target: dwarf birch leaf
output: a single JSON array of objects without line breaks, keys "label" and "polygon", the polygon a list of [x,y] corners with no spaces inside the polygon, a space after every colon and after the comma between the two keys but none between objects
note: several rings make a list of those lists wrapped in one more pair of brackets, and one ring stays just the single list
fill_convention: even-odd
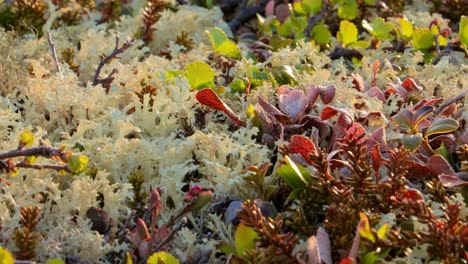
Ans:
[{"label": "dwarf birch leaf", "polygon": [[21,147],[26,146],[30,146],[33,144],[34,140],[34,135],[31,131],[27,130],[23,130],[19,136],[19,143]]},{"label": "dwarf birch leaf", "polygon": [[356,1],[354,0],[346,0],[344,4],[341,5],[338,9],[338,16],[343,19],[349,20],[353,20],[354,19],[358,16],[359,12],[358,5]]},{"label": "dwarf birch leaf", "polygon": [[68,159],[68,163],[71,169],[74,174],[79,174],[83,172],[87,167],[88,163],[88,157],[84,155],[73,155]]},{"label": "dwarf birch leaf", "polygon": [[322,5],[322,0],[303,0],[302,3],[306,12],[313,15],[318,13],[321,11]]},{"label": "dwarf birch leaf", "polygon": [[413,34],[413,26],[411,22],[403,18],[399,19],[399,31],[403,40],[408,41],[412,38]]},{"label": "dwarf birch leaf", "polygon": [[337,33],[337,39],[344,45],[342,46],[346,46],[354,42],[357,42],[358,38],[358,31],[356,26],[351,22],[344,20],[340,22],[340,28],[338,32]]},{"label": "dwarf birch leaf", "polygon": [[214,72],[209,65],[205,63],[200,61],[196,61],[186,66],[185,72],[185,76],[187,79],[192,89],[196,89],[196,90],[200,89],[214,86]]},{"label": "dwarf birch leaf", "polygon": [[15,261],[12,254],[7,250],[0,246],[0,264],[14,264]]},{"label": "dwarf birch leaf", "polygon": [[217,49],[214,50],[221,54],[222,54],[231,58],[240,58],[241,54],[240,55],[240,51],[235,42],[228,40],[220,45]]},{"label": "dwarf birch leaf", "polygon": [[312,28],[311,33],[315,42],[322,45],[327,44],[331,41],[331,37],[332,37],[331,33],[327,27],[322,23],[317,25],[316,25]]},{"label": "dwarf birch leaf", "polygon": [[213,48],[215,49],[215,50],[225,42],[229,40],[227,36],[223,30],[217,27],[215,27],[211,29],[206,31],[206,32],[208,35]]},{"label": "dwarf birch leaf", "polygon": [[238,256],[242,256],[246,250],[251,249],[255,249],[256,247],[256,240],[258,236],[257,232],[252,228],[247,226],[242,223],[240,223],[235,233],[235,239],[236,251]]},{"label": "dwarf birch leaf", "polygon": [[434,37],[433,39],[433,34],[429,29],[423,28],[419,28],[414,31],[412,39],[413,43],[413,47],[419,50],[426,50],[430,49],[433,45]]},{"label": "dwarf birch leaf", "polygon": [[246,87],[246,85],[244,81],[240,79],[235,79],[229,84],[229,88],[230,88],[232,92],[243,93],[245,91]]},{"label": "dwarf birch leaf", "polygon": [[468,17],[466,16],[462,16],[460,21],[459,30],[459,36],[461,43],[466,47],[464,48],[468,48]]},{"label": "dwarf birch leaf", "polygon": [[377,17],[372,22],[372,24],[370,24],[365,20],[363,20],[362,24],[363,26],[371,35],[380,40],[389,39],[389,40],[393,40],[393,35],[392,37],[391,33],[394,28],[393,24],[389,22],[386,22],[383,18]]},{"label": "dwarf birch leaf", "polygon": [[179,264],[179,262],[174,256],[169,253],[163,251],[159,251],[150,256],[147,261],[147,264]]},{"label": "dwarf birch leaf", "polygon": [[386,237],[386,235],[388,231],[390,228],[388,223],[383,224],[380,228],[379,228],[377,232],[377,236],[381,239],[387,238]]}]

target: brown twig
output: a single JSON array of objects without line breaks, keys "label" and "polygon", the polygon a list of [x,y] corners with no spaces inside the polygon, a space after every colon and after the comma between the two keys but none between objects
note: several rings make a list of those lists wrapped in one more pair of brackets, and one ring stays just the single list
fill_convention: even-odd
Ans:
[{"label": "brown twig", "polygon": [[49,146],[41,146],[39,147],[26,149],[12,150],[4,153],[0,153],[0,160],[17,157],[24,156],[39,156],[48,157],[57,156],[61,158],[61,159],[65,159],[63,150],[58,148],[54,148]]},{"label": "brown twig", "polygon": [[106,93],[110,92],[109,91],[111,82],[115,79],[112,75],[113,75],[118,72],[114,68],[109,75],[106,78],[102,79],[99,78],[100,73],[105,64],[106,64],[112,60],[112,59],[117,58],[118,54],[122,53],[129,48],[134,44],[134,40],[133,39],[126,41],[119,49],[119,43],[120,39],[116,36],[116,44],[114,49],[111,54],[102,59],[98,65],[94,76],[92,85],[95,86],[99,84],[100,84],[106,89]]},{"label": "brown twig", "polygon": [[31,164],[23,162],[21,162],[14,165],[17,167],[28,168],[39,169],[37,170],[47,169],[51,169],[57,171],[65,171],[71,173],[72,173],[72,171],[68,164],[63,165],[47,164]]}]

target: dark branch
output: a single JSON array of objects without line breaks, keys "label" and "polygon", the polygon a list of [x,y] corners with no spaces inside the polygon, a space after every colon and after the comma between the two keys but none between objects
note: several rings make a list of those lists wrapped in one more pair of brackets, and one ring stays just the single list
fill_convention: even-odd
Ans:
[{"label": "dark branch", "polygon": [[229,21],[228,25],[233,33],[234,32],[243,24],[256,16],[257,13],[264,13],[264,11],[265,7],[268,2],[268,0],[263,0],[258,4],[249,8],[243,8],[239,13],[239,15],[230,21]]},{"label": "dark branch", "polygon": [[106,92],[108,92],[109,91],[111,82],[115,79],[112,75],[116,73],[118,71],[114,68],[109,75],[105,78],[103,79],[99,79],[99,76],[104,65],[111,61],[112,59],[117,58],[118,54],[122,53],[129,48],[134,44],[134,39],[126,41],[119,49],[119,43],[120,39],[116,36],[116,44],[114,49],[112,53],[106,57],[102,59],[100,63],[99,63],[94,76],[92,85],[95,86],[99,84],[106,88]]},{"label": "dark branch", "polygon": [[63,158],[61,157],[65,154],[64,153],[61,149],[48,146],[43,146],[39,147],[26,149],[21,149],[9,151],[4,153],[0,153],[0,160],[5,159],[24,156],[39,156],[48,157],[57,156]]},{"label": "dark branch", "polygon": [[71,173],[72,171],[68,165],[67,164],[63,165],[47,164],[30,164],[22,162],[15,164],[16,167],[28,168],[39,169],[39,170],[46,169],[51,169],[57,171],[65,171]]}]

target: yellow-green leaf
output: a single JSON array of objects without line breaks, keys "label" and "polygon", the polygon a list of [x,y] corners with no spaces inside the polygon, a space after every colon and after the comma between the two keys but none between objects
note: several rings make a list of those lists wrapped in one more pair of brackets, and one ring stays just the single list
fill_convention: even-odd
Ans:
[{"label": "yellow-green leaf", "polygon": [[464,48],[468,48],[468,17],[466,16],[461,16],[459,28],[459,36],[461,43],[466,47]]},{"label": "yellow-green leaf", "polygon": [[382,18],[378,17],[374,19],[373,18],[372,24],[369,23],[365,20],[362,21],[362,24],[365,29],[374,37],[380,40],[389,39],[389,40],[393,40],[393,36],[391,34],[394,28],[393,24],[389,22],[387,22]]},{"label": "yellow-green leaf", "polygon": [[33,144],[34,140],[34,135],[31,131],[27,130],[23,130],[19,136],[19,143],[21,147],[27,146],[31,146]]},{"label": "yellow-green leaf", "polygon": [[426,50],[430,49],[433,45],[434,39],[433,34],[429,29],[425,28],[419,28],[414,31],[412,39],[413,43],[413,47],[419,50]]},{"label": "yellow-green leaf", "polygon": [[84,155],[73,155],[68,159],[68,163],[71,169],[74,174],[79,174],[83,172],[84,172],[87,167],[88,163],[88,157]]},{"label": "yellow-green leaf", "polygon": [[7,250],[0,246],[0,264],[14,264],[14,259],[12,254]]},{"label": "yellow-green leaf", "polygon": [[357,42],[358,38],[358,32],[357,28],[353,23],[346,20],[344,20],[340,22],[340,27],[338,32],[337,33],[337,39],[344,45],[342,46],[346,46],[354,42]]},{"label": "yellow-green leaf", "polygon": [[179,262],[174,256],[169,253],[163,251],[159,251],[150,256],[147,261],[147,264],[179,264]]},{"label": "yellow-green leaf", "polygon": [[239,58],[240,56],[240,51],[236,44],[236,43],[231,40],[229,40],[227,36],[223,30],[217,27],[215,27],[211,29],[206,31],[206,32],[215,51],[219,53],[227,56],[233,58]]},{"label": "yellow-green leaf", "polygon": [[379,228],[377,232],[377,236],[381,239],[384,239],[385,238],[387,233],[390,228],[388,223],[383,224],[380,228]]},{"label": "yellow-green leaf", "polygon": [[46,264],[65,264],[65,263],[62,259],[58,258],[52,258],[54,259],[50,259],[46,261]]},{"label": "yellow-green leaf", "polygon": [[403,18],[399,19],[399,28],[401,36],[404,41],[410,41],[413,35],[413,26],[411,22]]},{"label": "yellow-green leaf", "polygon": [[235,234],[235,241],[236,251],[238,256],[242,256],[245,251],[246,250],[251,249],[255,249],[256,247],[256,240],[258,236],[257,232],[252,228],[247,226],[242,223],[240,223],[237,228]]},{"label": "yellow-green leaf", "polygon": [[214,72],[209,65],[205,63],[200,61],[196,61],[186,66],[184,74],[188,81],[191,88],[196,90],[210,87],[214,87]]}]

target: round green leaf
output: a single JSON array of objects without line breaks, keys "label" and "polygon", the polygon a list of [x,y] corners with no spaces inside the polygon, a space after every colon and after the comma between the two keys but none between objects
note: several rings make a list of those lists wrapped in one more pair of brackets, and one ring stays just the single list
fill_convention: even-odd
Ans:
[{"label": "round green leaf", "polygon": [[384,22],[386,21],[382,18],[378,17],[372,21],[372,24],[370,24],[365,20],[362,21],[362,24],[365,29],[374,37],[380,40],[389,39],[389,40],[393,40],[393,36],[391,34],[394,28],[393,24],[389,22]]},{"label": "round green leaf", "polygon": [[169,253],[163,251],[159,251],[150,256],[147,261],[147,264],[179,264],[179,262],[174,256]]},{"label": "round green leaf", "polygon": [[219,47],[215,49],[215,51],[231,58],[240,58],[241,55],[240,50],[237,46],[236,43],[230,40],[223,42]]},{"label": "round green leaf", "polygon": [[256,240],[258,236],[257,232],[252,228],[247,226],[242,223],[240,223],[237,228],[235,234],[235,240],[236,252],[238,256],[242,256],[245,251],[246,250],[251,249],[255,249],[256,247]]},{"label": "round green leaf", "polygon": [[432,123],[430,127],[427,130],[424,136],[427,138],[428,137],[435,134],[439,134],[448,133],[458,129],[459,125],[459,124],[455,119],[449,118],[445,118],[443,119],[439,119]]},{"label": "round green leaf", "polygon": [[416,133],[418,134],[406,134],[402,136],[402,142],[403,146],[413,152],[417,150],[422,141],[422,134],[420,133]]},{"label": "round green leaf", "polygon": [[353,20],[354,19],[358,16],[359,12],[358,5],[356,1],[354,0],[346,0],[344,4],[341,5],[338,9],[338,16],[343,19],[349,20]]},{"label": "round green leaf", "polygon": [[462,44],[466,47],[468,47],[468,17],[466,16],[461,16],[459,28],[459,37]]},{"label": "round green leaf", "polygon": [[346,46],[354,42],[357,42],[358,38],[358,32],[357,28],[353,23],[346,20],[344,20],[340,22],[340,28],[338,32],[337,33],[337,39],[344,45],[342,46]]},{"label": "round green leaf", "polygon": [[311,33],[312,36],[314,41],[317,43],[322,45],[327,44],[331,41],[331,37],[332,37],[331,33],[327,27],[322,23],[317,25],[316,25],[312,28]]},{"label": "round green leaf", "polygon": [[322,0],[303,0],[302,3],[304,7],[304,8],[307,12],[308,13],[313,15],[318,13],[321,11],[322,5]]},{"label": "round green leaf", "polygon": [[412,40],[413,42],[413,47],[419,50],[426,50],[430,49],[433,45],[434,40],[433,35],[433,34],[429,29],[425,28],[419,28],[414,31]]},{"label": "round green leaf", "polygon": [[205,63],[200,61],[196,61],[186,66],[185,72],[185,76],[187,79],[192,89],[200,89],[214,86],[214,72],[209,65]]},{"label": "round green leaf", "polygon": [[219,53],[227,56],[233,58],[239,58],[240,56],[240,51],[235,42],[229,40],[227,36],[223,30],[217,27],[215,27],[210,30],[207,30],[206,32],[215,51]]}]

